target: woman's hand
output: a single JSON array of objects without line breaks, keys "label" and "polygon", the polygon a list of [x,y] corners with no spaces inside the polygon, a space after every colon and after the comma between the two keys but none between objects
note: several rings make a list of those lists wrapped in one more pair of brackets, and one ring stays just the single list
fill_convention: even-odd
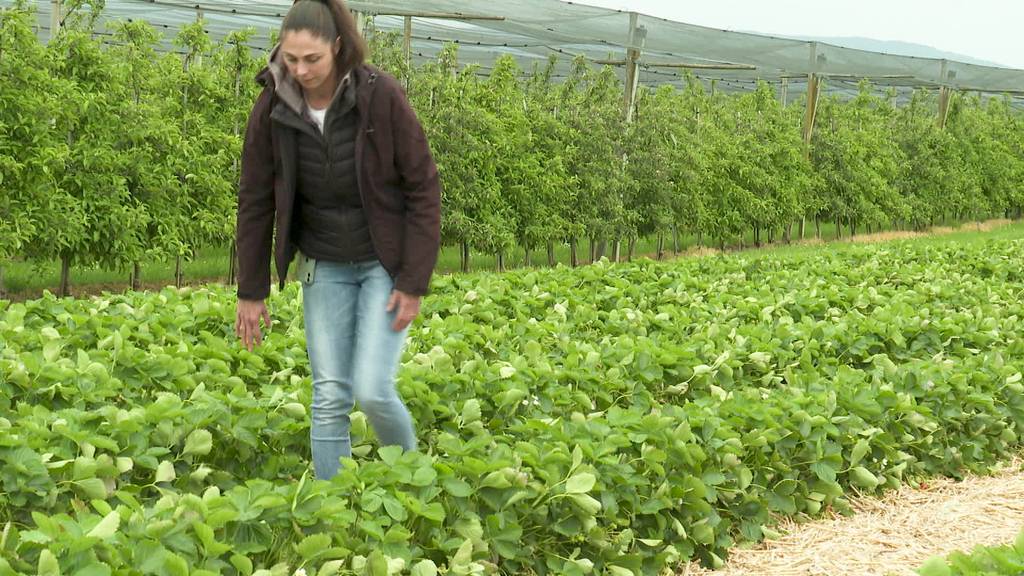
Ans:
[{"label": "woman's hand", "polygon": [[416,317],[420,313],[421,297],[407,294],[394,289],[387,304],[387,312],[397,311],[394,322],[392,326],[393,330],[397,332],[406,328]]},{"label": "woman's hand", "polygon": [[262,343],[262,336],[260,328],[260,318],[262,317],[266,328],[269,332],[271,325],[271,318],[264,300],[249,300],[239,299],[237,304],[235,329],[242,342],[243,346],[252,352],[254,347]]}]

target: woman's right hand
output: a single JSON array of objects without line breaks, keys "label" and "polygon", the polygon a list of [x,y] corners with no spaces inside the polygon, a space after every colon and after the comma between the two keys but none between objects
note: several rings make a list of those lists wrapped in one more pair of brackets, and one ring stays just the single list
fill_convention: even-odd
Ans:
[{"label": "woman's right hand", "polygon": [[252,352],[254,347],[262,343],[262,334],[260,328],[260,322],[261,316],[267,331],[271,329],[271,318],[264,300],[249,300],[239,299],[237,304],[235,329],[242,342],[243,346]]}]

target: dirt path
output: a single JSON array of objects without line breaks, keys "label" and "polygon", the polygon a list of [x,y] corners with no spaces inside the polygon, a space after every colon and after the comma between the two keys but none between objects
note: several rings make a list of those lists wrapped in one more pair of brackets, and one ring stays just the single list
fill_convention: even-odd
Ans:
[{"label": "dirt path", "polygon": [[705,570],[696,565],[685,566],[679,573],[684,576],[864,576],[913,575],[930,556],[945,556],[954,551],[970,552],[977,545],[991,546],[1012,543],[1024,527],[1024,475],[1019,458],[990,476],[970,476],[960,483],[946,478],[924,483],[918,489],[906,486],[881,498],[859,498],[854,501],[855,516],[836,516],[801,524],[790,521],[782,523],[783,536],[777,540],[764,542],[756,548],[733,551],[724,569],[716,571]]}]

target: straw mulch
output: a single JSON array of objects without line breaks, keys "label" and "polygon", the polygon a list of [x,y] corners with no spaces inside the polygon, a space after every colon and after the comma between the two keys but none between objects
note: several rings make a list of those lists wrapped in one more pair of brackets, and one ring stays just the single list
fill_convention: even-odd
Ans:
[{"label": "straw mulch", "polygon": [[982,222],[975,222],[962,224],[958,228],[950,227],[934,227],[924,232],[902,231],[896,231],[858,235],[846,240],[855,243],[871,243],[931,236],[940,236],[958,232],[970,231],[987,232],[994,230],[1012,223],[1012,220],[1000,219],[994,219]]},{"label": "straw mulch", "polygon": [[936,479],[921,483],[917,489],[907,486],[889,493],[880,499],[853,498],[854,515],[846,517],[835,515],[803,524],[783,520],[778,530],[785,535],[777,540],[764,542],[755,548],[732,551],[724,569],[719,571],[704,570],[694,563],[682,568],[681,576],[862,576],[917,575],[917,570],[931,555],[945,556],[954,551],[968,552],[978,545],[990,546],[1011,543],[1024,527],[1024,472],[1019,458],[988,476],[970,476],[959,482],[948,479]]}]

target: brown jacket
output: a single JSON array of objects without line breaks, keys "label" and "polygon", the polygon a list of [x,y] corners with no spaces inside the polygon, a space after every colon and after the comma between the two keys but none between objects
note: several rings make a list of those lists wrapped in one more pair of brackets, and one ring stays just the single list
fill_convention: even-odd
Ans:
[{"label": "brown jacket", "polygon": [[[350,72],[356,87],[356,109],[360,118],[356,138],[356,176],[375,251],[384,267],[395,280],[395,289],[413,295],[425,295],[440,247],[440,180],[424,132],[399,83],[392,77],[366,64]],[[291,243],[297,162],[296,122],[304,122],[304,104],[297,86],[272,56],[271,64],[256,77],[265,86],[251,111],[243,145],[237,221],[237,248],[239,261],[238,298],[258,301],[270,295],[270,280],[271,237],[277,224],[273,246],[277,275],[283,289],[289,265],[298,249]]]}]

